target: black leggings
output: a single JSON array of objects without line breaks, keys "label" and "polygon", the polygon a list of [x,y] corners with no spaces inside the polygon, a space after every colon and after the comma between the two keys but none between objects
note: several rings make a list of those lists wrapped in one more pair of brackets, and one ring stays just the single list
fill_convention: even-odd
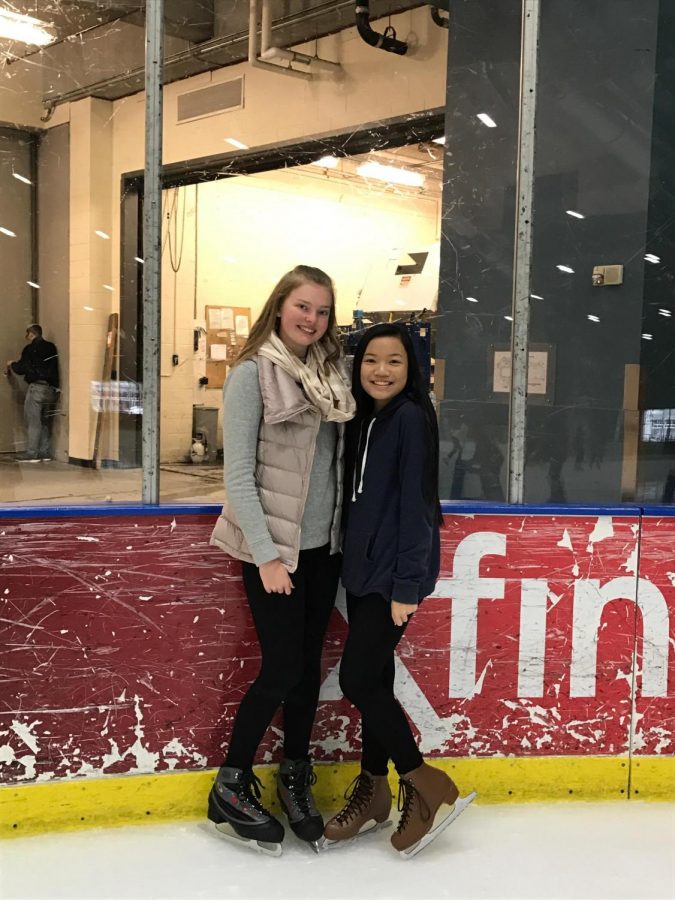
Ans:
[{"label": "black leggings", "polygon": [[405,713],[395,697],[393,688],[395,672],[394,651],[407,626],[396,626],[392,620],[390,603],[377,593],[358,597],[347,592],[349,631],[340,668],[340,685],[344,694],[360,711],[362,718],[362,767],[374,775],[386,775],[388,770],[388,759],[392,759],[399,774],[406,774],[421,765],[423,760]]},{"label": "black leggings", "polygon": [[294,588],[290,595],[265,592],[257,566],[243,563],[243,581],[260,644],[262,660],[260,672],[241,702],[235,720],[225,765],[249,770],[252,765],[258,747],[278,708],[283,704],[284,728],[284,757],[291,759],[307,758],[321,682],[321,657],[324,637],[336,595],[340,556],[331,554],[329,545],[319,548],[300,551],[297,570],[291,576]]}]

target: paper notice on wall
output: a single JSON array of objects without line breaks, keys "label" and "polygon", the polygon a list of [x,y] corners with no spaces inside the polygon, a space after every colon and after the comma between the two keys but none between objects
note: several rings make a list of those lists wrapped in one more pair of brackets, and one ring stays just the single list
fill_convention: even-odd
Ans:
[{"label": "paper notice on wall", "polygon": [[[546,395],[547,391],[548,367],[548,353],[544,351],[529,351],[528,358],[528,395]],[[511,388],[511,351],[495,351],[494,356],[493,383],[492,391],[496,393],[508,393]]]},{"label": "paper notice on wall", "polygon": [[495,351],[494,357],[493,380],[492,391],[500,393],[509,393],[511,382],[511,355],[510,351]]},{"label": "paper notice on wall", "polygon": [[249,328],[248,317],[244,315],[237,315],[235,319],[235,331],[238,337],[248,337],[249,333]]},{"label": "paper notice on wall", "polygon": [[224,344],[212,343],[210,347],[210,359],[217,361],[222,361],[227,359],[227,346]]},{"label": "paper notice on wall", "polygon": [[211,307],[208,312],[208,326],[209,330],[234,330],[234,313],[232,308],[226,307]]}]

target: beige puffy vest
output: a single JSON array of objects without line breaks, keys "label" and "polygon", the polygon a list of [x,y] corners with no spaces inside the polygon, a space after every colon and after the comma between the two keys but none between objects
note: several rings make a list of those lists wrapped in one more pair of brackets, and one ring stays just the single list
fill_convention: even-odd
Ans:
[{"label": "beige puffy vest", "polygon": [[[263,417],[260,423],[256,453],[255,479],[260,500],[272,540],[278,549],[281,560],[291,573],[297,569],[300,542],[300,526],[304,511],[320,421],[320,413],[309,401],[292,377],[265,357],[256,356],[263,406]],[[230,507],[227,497],[209,542],[235,558],[248,562],[253,562],[246,540]],[[336,458],[337,483],[330,539],[332,553],[339,551],[344,445],[344,424],[338,423]]]}]

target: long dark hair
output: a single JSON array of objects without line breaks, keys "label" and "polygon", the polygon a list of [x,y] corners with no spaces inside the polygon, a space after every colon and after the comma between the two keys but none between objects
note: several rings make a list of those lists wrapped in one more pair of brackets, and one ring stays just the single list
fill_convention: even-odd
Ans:
[{"label": "long dark hair", "polygon": [[442,524],[442,516],[438,491],[439,455],[439,437],[437,417],[434,408],[423,380],[410,335],[406,327],[396,323],[380,323],[367,329],[359,341],[354,355],[352,375],[352,393],[356,402],[356,415],[348,430],[346,465],[349,480],[356,462],[358,436],[361,430],[361,426],[371,418],[374,412],[374,401],[361,385],[361,365],[368,346],[373,339],[380,337],[394,337],[400,340],[406,353],[408,366],[407,383],[402,393],[418,405],[424,414],[425,428],[424,438],[427,451],[427,462],[424,472],[423,494],[425,499],[434,509],[437,523]]}]

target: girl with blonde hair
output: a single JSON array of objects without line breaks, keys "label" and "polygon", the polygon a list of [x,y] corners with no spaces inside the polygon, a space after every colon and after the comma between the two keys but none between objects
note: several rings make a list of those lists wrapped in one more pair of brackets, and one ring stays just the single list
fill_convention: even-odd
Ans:
[{"label": "girl with blonde hair", "polygon": [[285,829],[260,801],[260,784],[252,769],[255,753],[277,709],[283,706],[284,728],[283,758],[277,778],[278,799],[295,833],[318,849],[324,826],[310,788],[315,779],[309,755],[309,743],[318,701],[322,644],[336,593],[339,571],[339,542],[344,436],[344,424],[354,416],[355,405],[340,358],[333,283],[325,271],[301,264],[283,276],[270,295],[224,387],[224,473],[226,500],[210,541],[242,562],[244,586],[260,644],[262,668],[238,707],[227,753],[209,796],[208,817],[235,837],[273,855],[280,854]]}]

